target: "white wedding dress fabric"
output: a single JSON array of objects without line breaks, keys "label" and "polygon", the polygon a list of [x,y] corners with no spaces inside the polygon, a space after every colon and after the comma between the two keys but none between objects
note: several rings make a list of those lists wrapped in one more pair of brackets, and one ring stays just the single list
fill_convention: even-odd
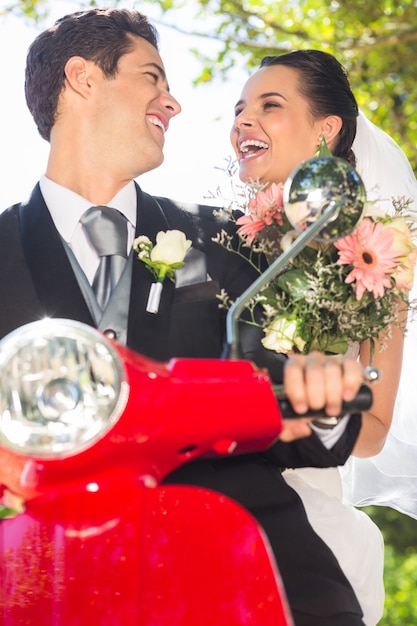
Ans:
[{"label": "white wedding dress fabric", "polygon": [[385,595],[383,580],[384,554],[384,545],[382,536],[378,528],[364,512],[344,503],[343,499],[341,478],[338,468],[301,468],[284,470],[283,476],[289,486],[293,488],[302,500],[308,519],[314,531],[319,535],[332,551],[345,575],[354,590],[364,615],[363,620],[366,626],[375,626],[383,615]]},{"label": "white wedding dress fabric", "polygon": [[[417,387],[416,364],[417,338],[417,320],[409,319],[405,342],[401,376],[392,424],[383,449],[378,455],[365,459],[351,457],[345,467],[341,468],[345,500],[357,506],[377,505],[390,507],[417,519]],[[417,282],[416,280],[410,297],[417,298]]]},{"label": "white wedding dress fabric", "polygon": [[[365,459],[351,457],[344,468],[303,468],[283,471],[283,478],[298,494],[302,500],[310,523],[315,531],[332,550],[355,592],[364,614],[364,623],[368,626],[375,626],[382,617],[385,597],[383,580],[384,552],[383,538],[378,528],[366,514],[354,507],[372,504],[387,505],[417,517],[417,445],[417,381],[413,375],[412,358],[417,345],[417,323],[410,320],[405,345],[403,372],[392,427],[383,451],[376,457]],[[365,185],[368,200],[377,201],[379,207],[386,212],[392,212],[392,197],[404,196],[415,199],[412,208],[417,212],[417,182],[406,156],[395,142],[360,113],[357,134],[353,147],[357,160],[357,168]]]},{"label": "white wedding dress fabric", "polygon": [[[358,506],[376,505],[388,506],[417,519],[417,378],[415,369],[417,345],[417,313],[409,313],[404,345],[404,352],[401,375],[392,424],[383,449],[378,455],[367,459],[351,458],[342,470],[344,496],[346,501]],[[395,142],[363,116],[359,120],[357,145],[354,150],[358,160],[358,169],[372,198],[381,199],[380,205],[389,210],[390,198],[402,196],[414,200],[409,209],[415,213],[417,220],[417,180],[405,155]],[[410,300],[417,300],[417,275],[410,296]]]}]

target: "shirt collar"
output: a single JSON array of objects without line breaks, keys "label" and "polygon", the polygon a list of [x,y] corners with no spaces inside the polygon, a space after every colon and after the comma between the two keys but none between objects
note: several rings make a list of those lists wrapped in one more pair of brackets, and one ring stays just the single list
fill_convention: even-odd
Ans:
[{"label": "shirt collar", "polygon": [[[66,242],[70,242],[81,217],[85,211],[91,207],[92,203],[76,193],[55,182],[43,175],[40,180],[40,188],[46,204],[56,227],[60,235]],[[133,180],[128,183],[106,204],[122,213],[132,225],[136,229],[136,218],[137,198],[135,185]]]}]

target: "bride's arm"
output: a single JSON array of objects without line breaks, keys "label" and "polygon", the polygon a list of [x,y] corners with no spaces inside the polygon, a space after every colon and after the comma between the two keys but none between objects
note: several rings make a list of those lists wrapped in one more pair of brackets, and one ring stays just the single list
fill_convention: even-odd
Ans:
[{"label": "bride's arm", "polygon": [[[352,453],[356,457],[367,457],[377,455],[382,449],[392,421],[393,412],[400,378],[404,339],[402,330],[396,326],[391,329],[392,335],[390,339],[385,342],[387,347],[381,351],[376,343],[372,364],[380,370],[381,379],[371,385],[374,399],[371,411],[363,414],[361,430]],[[370,341],[365,341],[360,348],[360,361],[365,368],[370,362]]]}]

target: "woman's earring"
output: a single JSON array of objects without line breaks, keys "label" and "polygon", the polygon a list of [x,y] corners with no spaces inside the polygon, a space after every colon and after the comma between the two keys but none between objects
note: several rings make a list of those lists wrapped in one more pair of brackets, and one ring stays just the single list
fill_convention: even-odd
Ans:
[{"label": "woman's earring", "polygon": [[317,149],[314,155],[314,157],[325,157],[332,156],[332,154],[327,145],[324,135],[321,135],[319,139],[319,144]]}]

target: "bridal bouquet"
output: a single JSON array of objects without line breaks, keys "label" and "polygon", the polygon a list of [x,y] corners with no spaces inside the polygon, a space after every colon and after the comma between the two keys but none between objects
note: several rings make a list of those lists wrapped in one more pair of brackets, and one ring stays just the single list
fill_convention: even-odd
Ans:
[{"label": "bridal bouquet", "polygon": [[[413,240],[413,220],[408,210],[411,201],[404,198],[393,200],[393,215],[382,214],[369,202],[359,223],[351,234],[332,243],[313,242],[294,258],[284,271],[273,280],[248,304],[249,322],[262,327],[264,332],[262,343],[266,348],[282,353],[293,351],[306,354],[315,349],[329,353],[344,353],[349,344],[370,339],[372,343],[389,337],[391,325],[404,326],[400,313],[410,308],[408,294],[413,282],[417,250]],[[283,208],[282,185],[272,184],[266,188],[255,185],[248,186],[243,216],[236,218],[230,209],[229,214],[238,227],[239,245],[235,246],[232,238],[223,231],[214,239],[231,251],[243,256],[261,273],[261,258],[271,262],[292,243],[299,233],[293,230]],[[219,296],[222,307],[229,308],[231,304],[228,294],[223,291]]]}]

